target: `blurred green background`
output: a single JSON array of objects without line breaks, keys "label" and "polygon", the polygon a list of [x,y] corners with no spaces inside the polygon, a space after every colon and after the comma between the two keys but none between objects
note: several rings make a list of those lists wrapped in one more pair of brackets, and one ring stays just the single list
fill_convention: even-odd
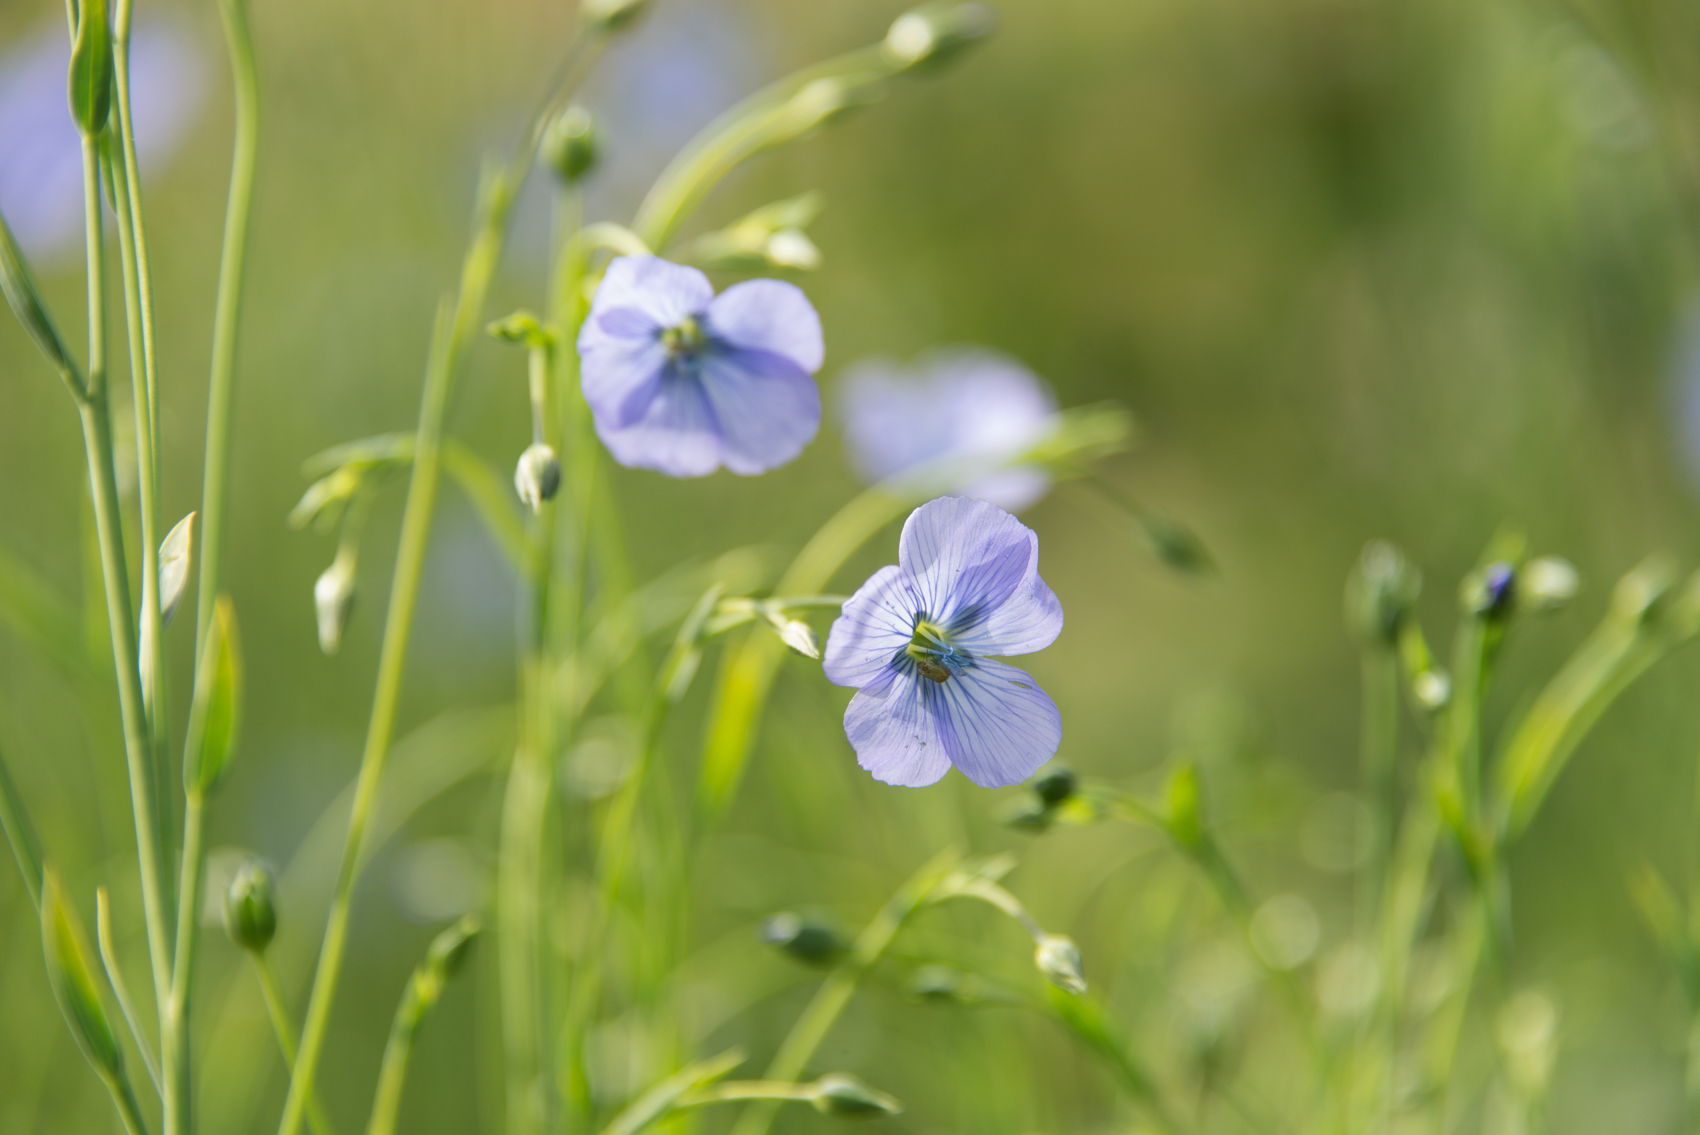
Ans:
[{"label": "blurred green background", "polygon": [[[1700,174],[1700,9],[1662,0],[1002,0],[1000,35],[942,75],[894,81],[883,104],[745,169],[708,200],[698,228],[812,187],[826,192],[820,272],[800,278],[826,327],[825,393],[852,360],[971,341],[1017,354],[1053,384],[1063,405],[1118,399],[1139,416],[1142,444],[1104,472],[1130,494],[1193,525],[1220,562],[1218,578],[1182,578],[1154,563],[1124,520],[1078,486],[1062,485],[1027,513],[1069,627],[1030,667],[1063,710],[1063,757],[1082,773],[1145,789],[1177,749],[1198,755],[1229,845],[1262,895],[1297,891],[1320,913],[1323,956],[1350,932],[1349,879],[1303,848],[1325,794],[1356,785],[1357,656],[1340,618],[1342,581],[1366,539],[1392,538],[1425,569],[1427,630],[1444,650],[1457,579],[1501,526],[1577,563],[1586,585],[1570,612],[1515,633],[1490,722],[1527,700],[1593,623],[1616,577],[1654,550],[1695,559],[1700,422],[1694,255]],[[361,598],[340,656],[318,653],[310,593],[333,542],[286,527],[305,457],[340,440],[413,427],[432,308],[458,270],[479,156],[510,142],[573,25],[571,5],[535,0],[256,0],[265,119],[240,373],[229,584],[241,617],[250,688],[242,753],[211,817],[211,842],[288,864],[355,771],[371,687],[401,492],[382,496],[361,563]],[[758,918],[779,908],[818,908],[852,928],[946,841],[1024,854],[1010,884],[1046,926],[1078,937],[1089,977],[1158,1069],[1182,1078],[1190,1060],[1263,1061],[1266,1089],[1279,1093],[1278,1024],[1241,997],[1211,898],[1149,833],[1122,827],[1019,837],[989,819],[1002,797],[952,777],[929,790],[886,788],[859,771],[837,721],[848,694],[789,658],[739,802],[697,860],[687,968],[668,988],[683,1046],[703,1055],[743,1042],[763,1064],[815,979],[756,940]],[[1518,932],[1511,983],[1546,990],[1562,1012],[1553,1130],[1677,1131],[1686,1022],[1676,986],[1624,892],[1625,872],[1647,859],[1686,882],[1694,859],[1699,660],[1682,654],[1627,695],[1581,752],[1512,864]],[[450,490],[438,515],[404,701],[403,733],[463,707],[420,745],[463,771],[378,850],[364,880],[322,1084],[341,1131],[363,1119],[394,1000],[437,923],[480,899],[491,861],[514,683],[515,586],[470,509]],[[594,217],[624,220],[671,150],[723,106],[790,69],[879,38],[900,6],[865,0],[662,0],[605,62],[582,99],[606,123],[608,163],[590,194]],[[894,1132],[1128,1131],[1130,1118],[1101,1069],[1049,1022],[1011,1010],[935,1009],[903,998],[900,963],[853,1006],[814,1064],[853,1071],[907,1104]],[[107,701],[0,625],[0,746],[85,911],[97,882],[111,887],[134,985],[143,957],[116,713]],[[229,147],[228,84],[211,4],[141,0],[139,15],[175,18],[205,54],[206,92],[185,144],[146,181],[158,300],[169,518],[196,508],[212,303]],[[15,322],[0,318],[0,544],[88,614],[92,658],[106,648],[81,554],[83,461],[72,407]],[[830,412],[819,440],[794,464],[763,478],[680,481],[623,470],[614,479],[639,579],[737,545],[795,549],[855,488]],[[0,1133],[100,1130],[109,1108],[49,1000],[28,899],[9,867],[0,879]],[[492,949],[424,1029],[401,1121],[409,1132],[495,1130],[501,1109]],[[199,1021],[207,1132],[271,1131],[283,1079],[249,975],[220,934],[208,946]],[[505,470],[529,440],[520,357],[476,344],[450,428]],[[918,941],[973,950],[1017,982],[1034,982],[1021,932],[979,909],[930,914]],[[334,858],[286,884],[277,962],[293,997],[303,996]],[[524,200],[488,314],[540,304],[548,225],[541,191]],[[659,1045],[630,1014],[598,1030],[594,1075],[611,1101],[643,1085]],[[82,275],[75,250],[39,265],[61,323],[79,337]],[[704,699],[700,687],[669,728],[667,757],[679,785],[693,780]],[[0,45],[63,19],[50,0],[0,5]],[[895,555],[895,529],[873,542],[838,582],[845,591]],[[569,832],[589,814],[574,774],[562,803]],[[781,1130],[825,1130],[831,1121],[794,1108]],[[189,636],[170,635],[180,697]],[[555,912],[568,945],[581,908]]]}]

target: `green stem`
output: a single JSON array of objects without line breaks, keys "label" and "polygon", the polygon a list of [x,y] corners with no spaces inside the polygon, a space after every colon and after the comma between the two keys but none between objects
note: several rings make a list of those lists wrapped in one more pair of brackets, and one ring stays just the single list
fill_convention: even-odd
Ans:
[{"label": "green stem", "polygon": [[600,39],[571,49],[557,96],[547,102],[505,168],[487,169],[481,181],[473,240],[464,259],[452,317],[440,308],[427,367],[412,465],[370,719],[336,887],[310,995],[300,1054],[285,1103],[279,1135],[298,1135],[302,1121],[304,1103],[322,1047],[340,973],[354,882],[360,865],[360,852],[388,755],[439,478],[443,429],[460,355],[482,317],[484,301],[498,261],[514,197],[529,167],[549,109],[573,88],[600,45]]},{"label": "green stem", "polygon": [[372,1113],[367,1129],[367,1135],[394,1135],[413,1042],[422,1019],[420,1002],[415,981],[410,980],[409,988],[397,1010],[383,1056],[375,1093]]},{"label": "green stem", "polygon": [[145,1031],[142,1027],[119,962],[112,938],[109,902],[106,889],[101,887],[97,889],[97,943],[100,959],[146,1071],[157,1092],[163,1094],[160,1072],[145,1041]]},{"label": "green stem", "polygon": [[84,138],[84,181],[88,252],[89,340],[87,396],[78,406],[83,431],[117,684],[137,840],[139,873],[157,1003],[163,1004],[169,985],[169,942],[163,896],[167,891],[158,820],[158,812],[144,696],[140,680],[134,618],[115,469],[106,370],[103,239],[96,141]]},{"label": "green stem", "polygon": [[[251,953],[258,981],[277,1042],[285,1063],[286,1071],[293,1072],[297,1055],[296,1041],[290,1015],[285,1005],[269,958],[264,953]],[[325,1117],[316,1090],[308,1099],[308,1124],[315,1135],[332,1135],[329,1123]]]},{"label": "green stem", "polygon": [[39,907],[42,875],[42,858],[33,827],[30,822],[15,784],[4,762],[0,758],[0,826],[4,831],[33,906]]},{"label": "green stem", "polygon": [[[530,540],[532,571],[527,637],[520,656],[520,735],[504,798],[497,877],[498,945],[509,1130],[518,1133],[554,1130],[560,1110],[554,1096],[553,1063],[543,1008],[551,1001],[544,989],[543,939],[539,914],[546,900],[544,872],[546,821],[553,790],[553,758],[560,746],[558,714],[550,683],[559,653],[554,614],[555,550],[560,500],[545,503],[534,522]],[[551,313],[555,317],[556,345],[531,348],[529,360],[535,440],[562,451],[562,404],[577,395],[575,384],[560,372],[576,363],[576,351],[561,346],[575,338],[578,273],[569,266],[583,261],[570,253],[570,236],[562,254],[570,262],[552,282]],[[576,231],[577,193],[568,193],[560,212],[567,233]],[[580,590],[573,575],[564,598],[575,609],[566,617],[575,626]]]},{"label": "green stem", "polygon": [[164,1064],[165,1127],[167,1134],[190,1131],[193,1121],[193,1097],[190,1056],[190,1016],[191,986],[199,940],[198,919],[201,908],[204,855],[204,793],[191,787],[185,798],[184,826],[175,957],[170,992],[165,1004],[163,1031],[170,1045]]},{"label": "green stem", "polygon": [[197,657],[210,629],[214,604],[221,588],[233,411],[235,356],[244,289],[246,254],[252,208],[259,127],[258,81],[252,37],[245,0],[219,0],[234,86],[235,120],[232,159],[215,314],[207,415],[196,630]]},{"label": "green stem", "polygon": [[[865,974],[880,960],[903,925],[925,904],[932,892],[961,859],[953,849],[934,857],[906,882],[863,931],[849,953],[822,985],[779,1047],[764,1076],[766,1080],[796,1082]],[[767,1135],[780,1103],[763,1099],[746,1106],[732,1129],[732,1135]]]},{"label": "green stem", "polygon": [[147,1135],[147,1127],[133,1089],[126,1076],[121,1073],[107,1080],[108,1089],[112,1095],[128,1135]]},{"label": "green stem", "polygon": [[1369,937],[1380,902],[1380,893],[1392,859],[1397,813],[1397,767],[1399,680],[1397,657],[1392,649],[1378,644],[1367,645],[1361,659],[1362,695],[1360,761],[1361,775],[1371,814],[1368,854],[1364,858],[1357,880],[1357,916],[1360,936]]}]

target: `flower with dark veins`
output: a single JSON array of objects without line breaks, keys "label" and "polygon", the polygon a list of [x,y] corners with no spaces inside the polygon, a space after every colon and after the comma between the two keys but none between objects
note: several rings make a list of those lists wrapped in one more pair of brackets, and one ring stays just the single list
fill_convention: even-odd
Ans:
[{"label": "flower with dark veins", "polygon": [[1029,674],[996,658],[1038,651],[1053,642],[1064,625],[1061,603],[1037,573],[1037,535],[1004,510],[984,500],[944,496],[917,508],[903,526],[898,564],[880,569],[848,600],[830,632],[824,659],[825,675],[836,684],[858,688],[844,716],[846,732],[861,765],[881,781],[919,787],[937,782],[953,764],[979,786],[994,787],[1020,783],[1054,755],[1062,738],[1058,708]]}]

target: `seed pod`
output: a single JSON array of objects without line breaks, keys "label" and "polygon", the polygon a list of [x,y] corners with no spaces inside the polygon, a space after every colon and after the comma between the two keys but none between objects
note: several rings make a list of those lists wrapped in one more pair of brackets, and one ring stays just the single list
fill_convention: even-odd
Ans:
[{"label": "seed pod", "polygon": [[565,185],[575,184],[590,172],[599,157],[599,140],[594,121],[588,111],[577,105],[571,105],[551,121],[545,129],[541,142],[542,158]]}]

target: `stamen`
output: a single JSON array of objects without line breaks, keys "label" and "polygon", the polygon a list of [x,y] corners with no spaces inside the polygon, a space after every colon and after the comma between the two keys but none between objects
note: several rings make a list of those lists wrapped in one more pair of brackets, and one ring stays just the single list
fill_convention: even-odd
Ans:
[{"label": "stamen", "polygon": [[676,357],[693,354],[701,349],[705,341],[705,337],[701,324],[695,316],[689,316],[679,325],[663,329],[662,340],[670,355]]}]

